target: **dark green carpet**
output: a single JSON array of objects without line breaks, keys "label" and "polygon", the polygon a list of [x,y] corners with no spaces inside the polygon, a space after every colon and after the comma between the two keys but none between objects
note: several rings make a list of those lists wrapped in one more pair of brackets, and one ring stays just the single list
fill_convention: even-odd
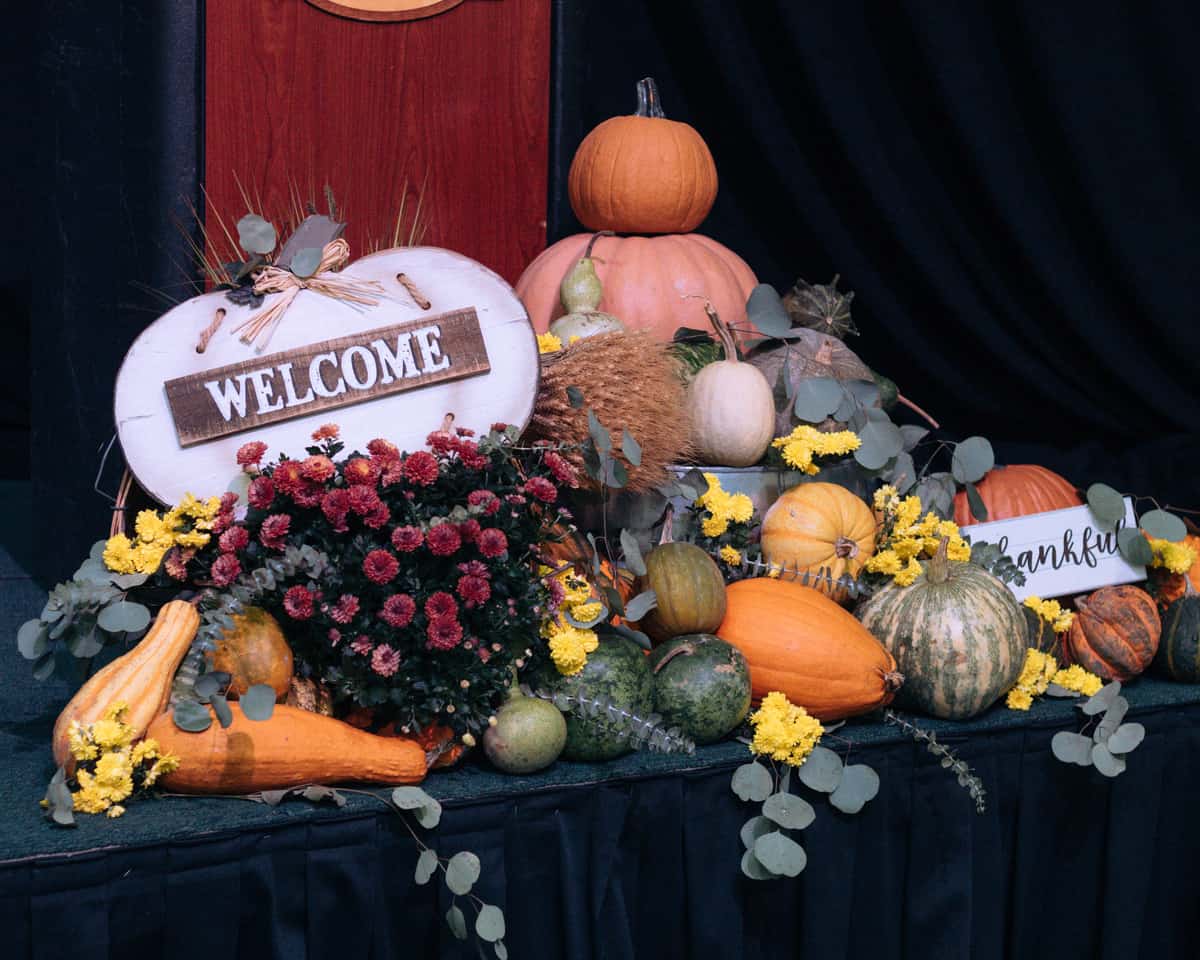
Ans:
[{"label": "dark green carpet", "polygon": [[[14,645],[17,627],[40,610],[45,594],[25,575],[20,559],[27,546],[31,520],[26,486],[0,484],[0,759],[5,773],[0,779],[0,861],[74,853],[118,845],[145,845],[316,819],[370,816],[383,808],[367,797],[352,796],[344,809],[290,801],[276,808],[239,800],[165,799],[131,803],[125,816],[115,821],[100,816],[80,816],[77,829],[53,828],[42,818],[38,802],[53,771],[48,740],[55,716],[71,692],[65,680],[36,681]],[[510,794],[578,787],[595,782],[648,777],[739,764],[749,758],[744,744],[729,742],[700,749],[695,756],[635,754],[602,766],[559,762],[547,771],[528,777],[504,776],[475,761],[457,770],[435,774],[425,783],[428,791],[448,805],[490,801]],[[924,719],[917,722],[939,732],[942,741],[960,746],[969,761],[971,740],[1001,727],[1065,725],[1071,721],[1072,703],[1045,699],[1025,715],[999,707],[971,723],[950,723]],[[1200,686],[1184,686],[1146,678],[1127,687],[1131,707],[1153,729],[1154,718],[1171,723],[1171,707],[1200,702]],[[904,740],[894,727],[863,720],[846,725],[837,735],[865,747],[861,759],[869,763],[873,746]],[[63,557],[64,576],[76,567],[79,558]]]}]

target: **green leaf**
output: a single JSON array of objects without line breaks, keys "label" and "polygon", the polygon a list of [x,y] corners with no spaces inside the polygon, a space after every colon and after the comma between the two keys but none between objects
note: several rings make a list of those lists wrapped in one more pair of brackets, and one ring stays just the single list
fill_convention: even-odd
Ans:
[{"label": "green leaf", "polygon": [[988,510],[974,482],[966,482],[965,487],[966,495],[972,516],[976,520],[980,522],[986,522],[988,519]]},{"label": "green leaf", "polygon": [[1151,537],[1174,542],[1182,541],[1187,536],[1187,530],[1182,520],[1173,514],[1160,509],[1154,509],[1140,516],[1139,523],[1140,528]]},{"label": "green leaf", "polygon": [[890,422],[872,421],[865,425],[859,433],[861,445],[854,453],[855,460],[868,470],[878,470],[903,450],[903,439],[898,428]]},{"label": "green leaf", "polygon": [[497,940],[493,945],[497,960],[508,960],[508,952],[506,947],[502,940]]},{"label": "green leaf", "polygon": [[587,414],[589,434],[597,449],[606,453],[610,452],[612,448],[611,435],[607,428],[601,424],[593,409],[589,409]]},{"label": "green leaf", "polygon": [[1143,725],[1135,722],[1121,724],[1109,738],[1106,745],[1108,750],[1113,754],[1127,754],[1136,748],[1145,739],[1145,729]]},{"label": "green leaf", "polygon": [[300,790],[300,795],[306,800],[312,803],[319,803],[327,801],[334,803],[338,807],[344,807],[346,803],[345,797],[335,789],[321,785],[309,785]]},{"label": "green leaf", "polygon": [[584,395],[577,386],[568,386],[566,390],[569,406],[574,409],[582,409],[584,402]]},{"label": "green leaf", "polygon": [[111,581],[112,573],[101,560],[88,559],[74,572],[73,579],[82,582],[108,585]]},{"label": "green leaf", "polygon": [[1051,740],[1052,752],[1056,759],[1064,763],[1076,764],[1080,766],[1088,766],[1091,762],[1093,744],[1091,738],[1069,731],[1058,731]]},{"label": "green leaf", "polygon": [[831,793],[839,786],[843,773],[843,762],[840,756],[831,749],[817,745],[810,753],[805,761],[797,770],[797,775],[801,783],[813,790],[824,793]]},{"label": "green leaf", "polygon": [[783,833],[776,831],[758,838],[755,843],[754,856],[765,868],[774,873],[792,877],[799,875],[805,868],[807,857],[802,847]]},{"label": "green leaf", "polygon": [[820,422],[837,410],[845,395],[841,383],[833,378],[813,378],[800,380],[795,391],[793,410],[798,419],[812,423]]},{"label": "green leaf", "polygon": [[492,942],[500,940],[505,934],[505,921],[503,913],[498,906],[483,903],[476,918],[475,929],[477,934],[483,941]]},{"label": "green leaf", "polygon": [[265,684],[254,684],[247,689],[240,699],[240,705],[244,716],[248,719],[254,721],[265,721],[271,718],[275,707],[276,693],[273,687]]},{"label": "green leaf", "polygon": [[479,879],[481,868],[479,859],[475,854],[468,851],[462,851],[451,857],[446,866],[445,881],[448,888],[456,895],[465,895],[470,892],[475,883]]},{"label": "green leaf", "polygon": [[751,292],[748,298],[746,307],[748,320],[766,337],[779,338],[789,333],[791,329],[791,321],[779,295],[773,286],[761,282]]},{"label": "green leaf", "polygon": [[738,767],[734,772],[731,783],[733,791],[742,801],[763,802],[771,795],[773,788],[772,777],[765,767],[757,762],[752,761]]},{"label": "green leaf", "polygon": [[124,600],[119,600],[108,605],[101,610],[97,620],[97,626],[109,633],[123,632],[135,632],[145,629],[151,621],[151,613],[144,605]]},{"label": "green leaf", "polygon": [[35,660],[32,667],[32,673],[35,679],[42,681],[46,680],[54,673],[55,665],[55,659],[53,651],[47,651]]},{"label": "green leaf", "polygon": [[392,803],[401,810],[415,810],[436,802],[433,797],[417,786],[402,786],[394,789],[391,795]]},{"label": "green leaf", "polygon": [[645,564],[636,536],[628,529],[622,529],[619,537],[625,564],[633,574],[640,576],[645,576],[647,572]]},{"label": "green leaf", "polygon": [[991,444],[984,437],[974,436],[964,440],[956,445],[952,457],[951,472],[955,480],[962,484],[975,483],[982,479],[995,465],[994,453]]},{"label": "green leaf", "polygon": [[911,452],[930,431],[926,428],[914,425],[903,425],[899,427],[903,438],[904,450]]},{"label": "green leaf", "polygon": [[45,796],[46,808],[45,816],[55,825],[65,827],[75,827],[76,823],[73,813],[74,799],[66,783],[65,769],[59,767],[48,785]]},{"label": "green leaf", "polygon": [[838,787],[830,796],[830,804],[846,814],[857,814],[871,800],[878,794],[880,783],[877,773],[869,766],[862,764],[854,764],[846,767]]},{"label": "green leaf", "polygon": [[804,829],[815,820],[815,809],[802,797],[786,792],[777,792],[768,797],[763,806],[763,815],[781,827],[800,830]]},{"label": "green leaf", "polygon": [[1087,503],[1093,515],[1102,528],[1112,529],[1124,517],[1126,512],[1124,500],[1120,493],[1108,485],[1101,483],[1094,483],[1086,491]]},{"label": "green leaf", "polygon": [[17,645],[21,656],[28,660],[35,660],[46,653],[48,644],[48,626],[39,619],[32,619],[25,622],[19,629],[17,637]]},{"label": "green leaf", "polygon": [[641,465],[642,457],[642,449],[636,440],[627,428],[624,428],[622,436],[622,452],[624,456],[633,467],[637,467]]},{"label": "green leaf", "polygon": [[1133,566],[1146,566],[1152,563],[1154,558],[1153,550],[1146,538],[1138,528],[1122,527],[1117,534],[1118,547],[1123,558]]},{"label": "green leaf", "polygon": [[206,673],[197,678],[193,684],[193,691],[201,702],[207,702],[214,694],[219,694],[224,685],[215,673]]},{"label": "green leaf", "polygon": [[438,867],[438,858],[435,851],[427,848],[419,856],[416,866],[414,880],[419,885],[424,885],[429,882]]},{"label": "green leaf", "polygon": [[585,630],[592,629],[606,620],[610,612],[608,607],[601,603],[600,611],[591,620],[585,621],[578,620],[569,610],[560,611],[570,625]]},{"label": "green leaf", "polygon": [[414,811],[414,815],[420,826],[426,829],[431,829],[436,828],[440,821],[442,813],[442,806],[435,798],[431,803]]},{"label": "green leaf", "polygon": [[903,496],[912,488],[916,481],[917,473],[913,459],[910,453],[901,451],[890,464],[886,482],[896,487],[898,494]]},{"label": "green leaf", "polygon": [[291,272],[296,276],[302,279],[307,279],[316,273],[323,255],[323,248],[313,247],[299,249],[292,257],[290,267]]},{"label": "green leaf", "polygon": [[102,539],[95,542],[91,547],[89,553],[89,559],[93,559],[98,561],[102,560],[104,552],[107,546],[107,540]]},{"label": "green leaf", "polygon": [[1084,715],[1094,716],[1105,712],[1115,701],[1121,690],[1121,682],[1114,680],[1107,684],[1085,702],[1081,708]]},{"label": "green leaf", "polygon": [[219,723],[222,728],[227,728],[231,726],[233,722],[233,715],[224,695],[218,693],[214,693],[209,697],[209,702]]},{"label": "green leaf", "polygon": [[760,815],[751,818],[743,825],[740,831],[740,838],[747,851],[752,849],[757,838],[775,829],[775,824],[765,816]]},{"label": "green leaf", "polygon": [[175,704],[173,711],[173,719],[176,726],[187,732],[201,732],[209,728],[212,721],[212,715],[209,710],[199,703],[192,700],[182,700]]},{"label": "green leaf", "polygon": [[747,849],[744,853],[741,862],[741,869],[744,875],[751,879],[762,880],[777,879],[779,875],[772,872],[759,862],[753,849]]},{"label": "green leaf", "polygon": [[274,226],[262,217],[255,214],[247,214],[238,221],[237,227],[240,246],[249,253],[264,255],[271,253],[276,246],[277,236]]},{"label": "green leaf", "polygon": [[446,914],[446,921],[453,935],[460,940],[467,940],[467,930],[464,916],[461,909],[456,904],[452,904]]},{"label": "green leaf", "polygon": [[654,590],[645,590],[630,599],[625,605],[625,618],[634,621],[639,621],[647,614],[657,606],[657,596]]},{"label": "green leaf", "polygon": [[1093,764],[1100,773],[1111,778],[1117,776],[1125,770],[1126,764],[1124,757],[1115,756],[1104,744],[1097,743],[1092,745],[1091,752],[1091,759]]},{"label": "green leaf", "polygon": [[621,461],[609,455],[606,460],[605,482],[609,486],[615,489],[620,489],[626,486],[628,482],[628,470]]},{"label": "green leaf", "polygon": [[109,579],[115,586],[119,587],[123,590],[131,590],[135,587],[139,587],[151,578],[149,573],[114,573]]},{"label": "green leaf", "polygon": [[71,655],[78,659],[89,659],[99,654],[105,645],[94,627],[88,631],[78,633],[71,637],[67,645]]}]

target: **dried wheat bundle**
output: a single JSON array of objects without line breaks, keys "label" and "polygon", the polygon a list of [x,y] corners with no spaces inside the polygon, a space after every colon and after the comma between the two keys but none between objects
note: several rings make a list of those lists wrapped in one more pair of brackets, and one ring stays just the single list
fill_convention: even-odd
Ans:
[{"label": "dried wheat bundle", "polygon": [[[668,465],[686,460],[690,453],[690,426],[685,399],[686,389],[679,361],[666,345],[644,331],[606,333],[584,338],[558,352],[543,356],[541,384],[526,437],[561,443],[581,443],[588,438],[588,408],[611,433],[615,453],[620,453],[622,433],[626,428],[641,447],[641,465],[635,468],[622,457],[629,470],[628,491],[644,492],[669,480]],[[581,408],[572,407],[566,388],[575,386],[584,397]],[[582,471],[582,460],[577,451],[570,451],[570,459]]]}]

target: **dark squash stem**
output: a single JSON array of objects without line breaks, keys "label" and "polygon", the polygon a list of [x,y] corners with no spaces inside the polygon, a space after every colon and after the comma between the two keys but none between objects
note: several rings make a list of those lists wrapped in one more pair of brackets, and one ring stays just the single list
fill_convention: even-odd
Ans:
[{"label": "dark squash stem", "polygon": [[665,115],[662,109],[656,83],[653,78],[647,77],[639,81],[637,85],[637,106],[635,112],[635,116],[659,119],[664,119]]},{"label": "dark squash stem", "polygon": [[610,230],[603,230],[594,233],[589,241],[581,259],[587,259],[592,257],[592,251],[595,244],[600,237],[615,236],[614,232]]}]

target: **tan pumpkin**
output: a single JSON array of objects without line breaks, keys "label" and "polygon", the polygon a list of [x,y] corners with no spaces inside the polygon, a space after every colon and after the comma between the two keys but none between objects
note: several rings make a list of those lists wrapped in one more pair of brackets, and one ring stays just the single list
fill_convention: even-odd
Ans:
[{"label": "tan pumpkin", "polygon": [[[1043,467],[1035,465],[996,466],[975,485],[988,512],[988,522],[1078,506],[1083,504],[1073,484],[1061,476]],[[954,504],[955,522],[961,527],[976,523],[964,491],[956,493]]]},{"label": "tan pumpkin", "polygon": [[[752,270],[740,257],[719,243],[698,233],[652,237],[624,237],[602,236],[594,241],[592,260],[604,293],[597,309],[620,318],[628,330],[645,330],[667,343],[680,326],[704,329],[708,322],[700,298],[707,298],[723,319],[735,329],[751,329],[746,314],[746,300],[758,282]],[[516,284],[516,292],[524,304],[536,331],[543,334],[565,311],[559,293],[564,278],[583,256],[594,236],[579,233],[550,246],[528,266]]]},{"label": "tan pumpkin", "polygon": [[1150,665],[1158,649],[1162,626],[1160,617],[1154,602],[1145,591],[1129,585],[1103,587],[1085,598],[1076,601],[1076,614],[1064,642],[1065,653],[1070,662],[1077,664],[1105,680],[1128,680],[1144,671]]},{"label": "tan pumpkin", "polygon": [[294,671],[293,653],[277,621],[263,609],[249,606],[242,614],[233,616],[234,627],[221,635],[211,656],[211,667],[214,671],[230,673],[231,679],[228,694],[231,698],[240,698],[252,685],[265,684],[274,688],[278,700],[284,700],[288,695]]},{"label": "tan pumpkin", "polygon": [[89,679],[72,698],[57,718],[52,735],[54,762],[71,773],[75,764],[69,748],[69,732],[72,721],[85,724],[97,722],[114,703],[125,702],[129,708],[125,721],[132,729],[136,738],[140,738],[155,717],[165,710],[174,676],[199,627],[199,616],[194,606],[184,601],[170,601],[162,607],[149,630],[133,649],[108,664]]},{"label": "tan pumpkin", "polygon": [[[781,566],[789,573],[826,571],[834,581],[846,575],[855,577],[876,549],[876,526],[874,514],[864,501],[842,486],[823,482],[801,483],[784,492],[768,510],[763,519],[761,541],[764,560]],[[845,599],[847,590],[824,583],[817,587],[839,601]]]},{"label": "tan pumpkin", "polygon": [[706,313],[723,346],[725,359],[705,365],[688,385],[688,406],[693,432],[693,442],[700,460],[705,464],[744,467],[757,463],[767,451],[774,433],[775,406],[772,388],[758,368],[739,359],[733,334],[712,305],[705,301]]},{"label": "tan pumpkin", "polygon": [[705,219],[715,200],[718,184],[715,163],[703,137],[688,124],[665,118],[654,79],[646,78],[638,82],[636,113],[605,120],[588,134],[577,149],[568,174],[568,194],[572,208],[581,223],[593,230],[611,230],[619,233],[672,234],[691,232]]},{"label": "tan pumpkin", "polygon": [[778,691],[822,720],[834,720],[867,712],[890,703],[903,681],[892,656],[852,615],[820,592],[794,582],[767,578],[755,578],[736,582],[727,587],[727,609],[716,635],[742,650],[750,666],[752,693],[756,701],[772,691]]}]

